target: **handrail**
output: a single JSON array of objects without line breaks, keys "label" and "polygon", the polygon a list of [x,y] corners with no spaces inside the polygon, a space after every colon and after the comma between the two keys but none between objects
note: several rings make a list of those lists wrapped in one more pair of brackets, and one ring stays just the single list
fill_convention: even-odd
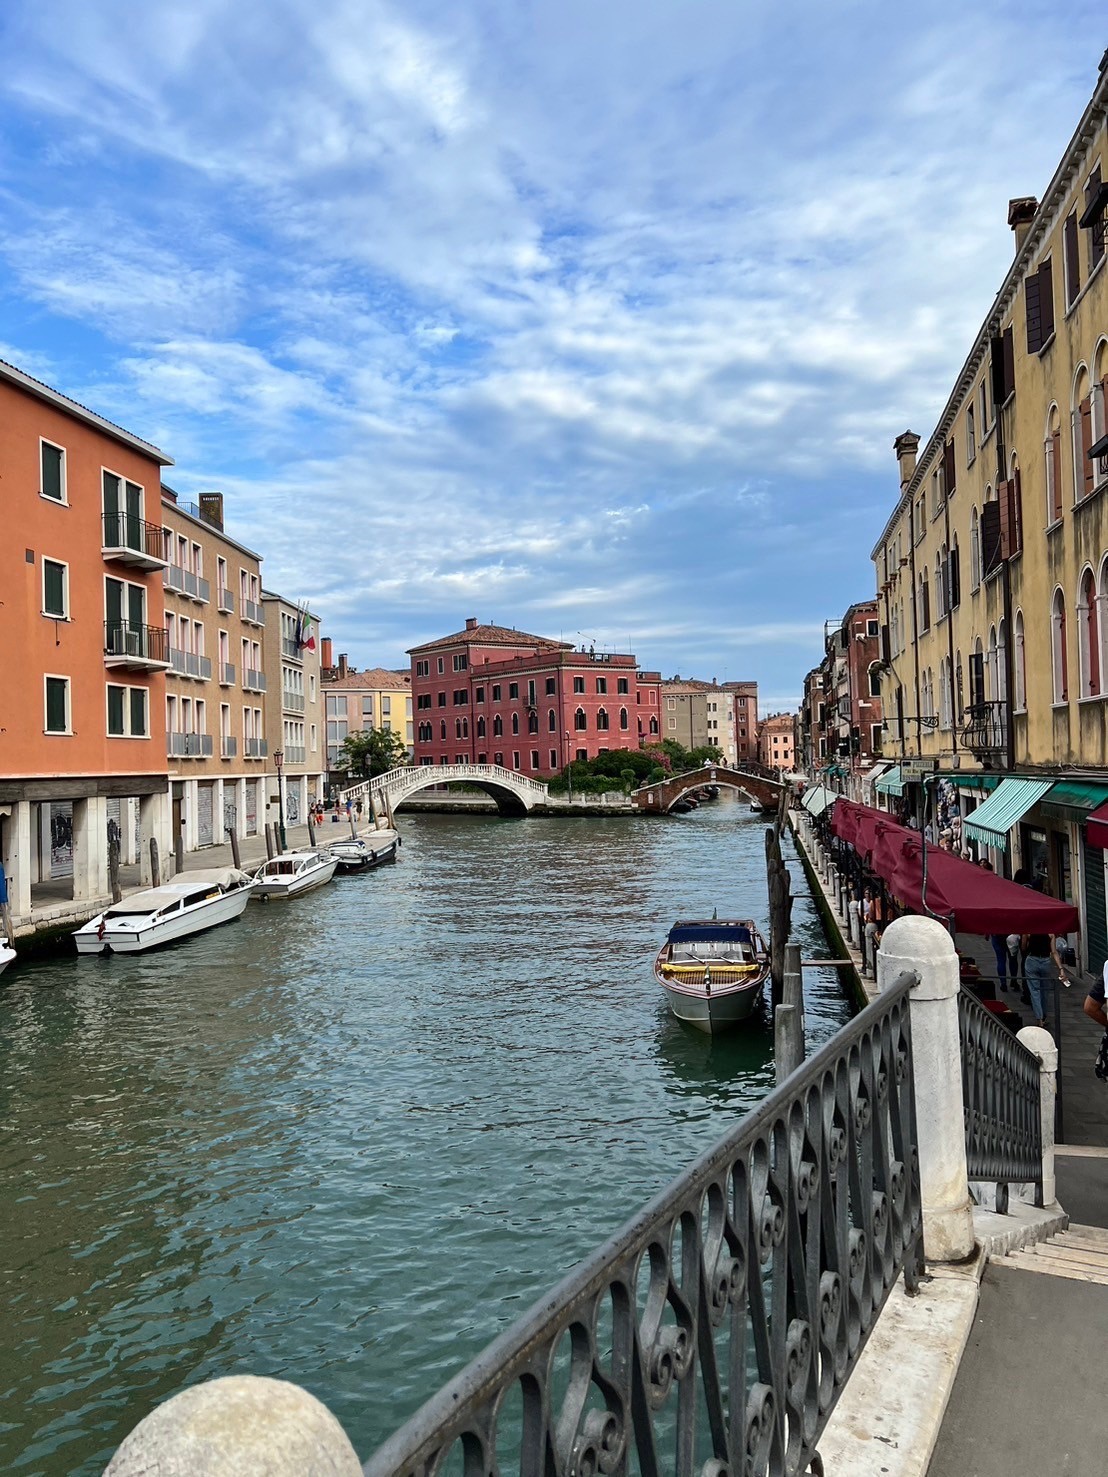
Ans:
[{"label": "handrail", "polygon": [[[790,1477],[807,1469],[831,1412],[901,1269],[914,1292],[922,1253],[922,1219],[917,1159],[908,996],[917,976],[904,974],[722,1139],[433,1397],[364,1464],[364,1477],[419,1477],[445,1470],[496,1472],[498,1441],[513,1441],[524,1473],[658,1473],[660,1439],[676,1451],[675,1477],[744,1472]],[[522,1427],[507,1414],[522,1396]],[[707,1412],[705,1428],[695,1431],[698,1404]]]},{"label": "handrail", "polygon": [[545,799],[549,791],[546,784],[502,765],[467,763],[439,766],[401,765],[370,779],[359,782],[340,791],[340,804],[364,797],[371,791],[376,795],[387,795],[394,805],[398,799],[427,786],[471,780],[497,781],[507,788],[515,788]]},{"label": "handrail", "polygon": [[1038,1058],[963,986],[958,997],[959,1028],[968,1178],[996,1184],[996,1208],[1001,1214],[1007,1211],[1009,1183],[1033,1183],[1036,1187],[1036,1205],[1043,1204],[1043,1181],[1040,1106],[1040,1064]]}]

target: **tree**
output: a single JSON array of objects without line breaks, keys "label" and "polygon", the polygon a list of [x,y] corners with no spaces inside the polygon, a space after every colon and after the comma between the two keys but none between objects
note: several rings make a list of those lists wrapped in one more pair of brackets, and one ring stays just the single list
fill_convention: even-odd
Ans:
[{"label": "tree", "polygon": [[408,756],[406,747],[400,735],[394,731],[374,728],[351,734],[344,740],[338,766],[346,770],[352,777],[371,778],[407,762]]}]

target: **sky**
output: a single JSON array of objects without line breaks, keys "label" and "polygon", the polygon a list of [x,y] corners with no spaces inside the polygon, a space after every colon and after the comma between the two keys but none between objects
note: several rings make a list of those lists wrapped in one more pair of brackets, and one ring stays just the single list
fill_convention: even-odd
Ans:
[{"label": "sky", "polygon": [[909,427],[926,439],[1013,255],[1007,200],[1043,191],[1092,91],[1108,35],[1101,2],[1026,3],[710,0],[208,0],[3,0],[0,16],[0,356],[156,444],[176,461],[166,478],[185,499],[222,489],[228,532],[263,555],[266,587],[309,604],[357,667],[407,665],[405,649],[479,620],[623,651],[668,675],[759,681],[762,712],[796,707],[804,673],[821,659],[824,624],[874,591],[870,552],[899,493],[892,440]]}]

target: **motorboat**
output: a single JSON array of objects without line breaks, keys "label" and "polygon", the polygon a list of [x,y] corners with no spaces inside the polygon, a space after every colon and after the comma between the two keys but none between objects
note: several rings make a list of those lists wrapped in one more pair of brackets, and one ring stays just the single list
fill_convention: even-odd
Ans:
[{"label": "motorboat", "polygon": [[17,956],[15,949],[4,942],[0,941],[0,974],[2,974],[6,967],[14,961]]},{"label": "motorboat", "polygon": [[753,920],[711,920],[679,920],[673,925],[654,962],[654,976],[666,994],[673,1015],[711,1036],[748,1020],[759,1003],[770,968],[769,948]]},{"label": "motorboat", "polygon": [[181,939],[241,916],[255,887],[251,876],[232,867],[183,872],[165,884],[132,894],[87,922],[73,934],[79,954],[138,953]]},{"label": "motorboat", "polygon": [[339,864],[329,848],[316,850],[292,851],[281,853],[270,859],[255,873],[253,895],[262,900],[297,896],[329,882],[333,877]]},{"label": "motorboat", "polygon": [[370,834],[368,838],[352,837],[329,843],[325,849],[337,860],[340,873],[367,870],[396,861],[400,838],[395,831],[381,831]]}]

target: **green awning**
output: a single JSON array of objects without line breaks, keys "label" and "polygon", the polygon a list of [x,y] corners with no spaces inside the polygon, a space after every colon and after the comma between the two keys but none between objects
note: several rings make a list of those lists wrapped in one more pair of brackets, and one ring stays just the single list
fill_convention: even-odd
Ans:
[{"label": "green awning", "polygon": [[963,820],[963,833],[996,847],[1006,848],[1010,831],[1019,821],[1052,787],[1053,780],[1007,777],[984,803]]},{"label": "green awning", "polygon": [[1042,814],[1047,818],[1068,822],[1081,820],[1108,800],[1108,784],[1091,780],[1066,780],[1055,782],[1042,804]]},{"label": "green awning", "polygon": [[812,816],[820,816],[838,797],[836,793],[821,785],[816,786],[806,791],[801,798],[801,804]]},{"label": "green awning", "polygon": [[944,772],[941,777],[945,781],[952,783],[959,788],[975,788],[993,792],[1001,783],[1004,776],[978,771],[952,773]]},{"label": "green awning", "polygon": [[901,769],[898,765],[877,779],[874,786],[876,792],[899,797],[903,795],[904,787],[904,782],[901,776]]}]

